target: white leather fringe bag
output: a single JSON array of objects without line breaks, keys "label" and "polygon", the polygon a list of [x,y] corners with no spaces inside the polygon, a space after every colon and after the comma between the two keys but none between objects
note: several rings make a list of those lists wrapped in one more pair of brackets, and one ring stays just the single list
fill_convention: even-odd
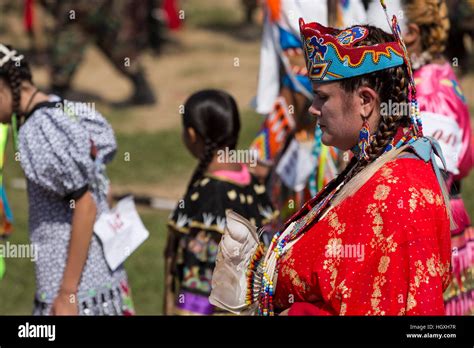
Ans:
[{"label": "white leather fringe bag", "polygon": [[219,245],[215,268],[213,273],[212,282],[212,288],[209,300],[211,304],[223,309],[239,315],[255,315],[257,304],[248,305],[246,302],[247,288],[247,271],[251,260],[259,244],[259,239],[256,228],[246,219],[233,211],[229,210],[226,213],[226,225],[224,234]]}]

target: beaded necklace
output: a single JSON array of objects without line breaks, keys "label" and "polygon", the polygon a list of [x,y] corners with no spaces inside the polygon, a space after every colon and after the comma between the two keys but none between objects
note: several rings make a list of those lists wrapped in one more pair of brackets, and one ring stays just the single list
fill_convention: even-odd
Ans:
[{"label": "beaded necklace", "polygon": [[320,201],[306,214],[297,220],[288,225],[286,229],[275,234],[265,255],[262,246],[259,246],[250,263],[247,275],[248,279],[247,295],[246,300],[248,305],[257,302],[258,306],[257,313],[264,316],[273,316],[274,312],[273,297],[276,284],[274,281],[278,273],[278,261],[291,247],[303,233],[305,230],[325,209],[338,190],[343,186],[342,182],[338,187]]},{"label": "beaded necklace", "polygon": [[[318,195],[314,199],[317,203],[303,216],[287,225],[286,229],[275,234],[265,255],[263,245],[259,246],[250,263],[247,275],[248,283],[246,301],[248,305],[258,303],[257,314],[264,316],[274,316],[274,308],[273,297],[276,286],[276,280],[278,275],[279,261],[299,238],[307,231],[309,226],[316,220],[317,222],[326,212],[332,199],[335,195],[344,185],[344,181],[325,197],[318,202]],[[400,129],[384,150],[384,154],[389,151],[414,142],[418,137],[415,132],[415,128],[412,123],[409,128]]]}]

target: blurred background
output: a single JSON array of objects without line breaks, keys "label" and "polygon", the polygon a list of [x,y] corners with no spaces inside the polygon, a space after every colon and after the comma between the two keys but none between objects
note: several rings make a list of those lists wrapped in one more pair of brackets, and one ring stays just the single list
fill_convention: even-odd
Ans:
[{"label": "blurred background", "polygon": [[[256,93],[260,51],[263,13],[254,0],[197,0],[161,1],[148,8],[147,17],[154,29],[146,34],[139,56],[142,73],[140,78],[126,76],[116,68],[104,48],[94,42],[97,33],[91,32],[85,36],[80,64],[74,67],[71,80],[67,83],[52,85],[49,48],[56,43],[58,24],[54,15],[55,1],[16,1],[0,0],[0,42],[9,43],[24,51],[33,65],[35,82],[43,90],[61,89],[69,99],[92,103],[108,120],[114,128],[119,146],[116,158],[108,168],[114,195],[118,197],[133,192],[139,204],[139,212],[151,236],[126,262],[137,314],[158,314],[162,312],[163,258],[167,218],[175,203],[183,194],[196,162],[186,150],[181,139],[181,117],[179,109],[189,95],[198,89],[217,88],[226,90],[237,100],[241,113],[242,126],[239,148],[248,148],[264,118],[253,111],[251,104]],[[33,263],[28,259],[8,258],[6,277],[0,283],[0,315],[31,315],[34,290]],[[26,186],[19,164],[15,162],[10,142],[5,165],[4,182],[14,215],[14,232],[9,241],[13,243],[28,243]],[[471,113],[474,116],[474,73],[469,55],[472,50],[472,20],[467,19],[454,29],[462,32],[454,33],[457,56],[466,56],[458,70]],[[474,173],[463,183],[463,196],[470,215],[474,216]],[[134,28],[130,28],[132,40],[141,41],[140,33],[133,35]],[[137,56],[137,52],[130,52],[132,65]],[[108,20],[105,16],[94,20]],[[137,96],[136,88],[143,90]],[[156,102],[151,101],[150,90]],[[135,0],[136,4],[148,1]],[[96,1],[86,1],[90,6]],[[105,42],[113,47],[114,42]],[[132,44],[130,50],[136,50]]]}]

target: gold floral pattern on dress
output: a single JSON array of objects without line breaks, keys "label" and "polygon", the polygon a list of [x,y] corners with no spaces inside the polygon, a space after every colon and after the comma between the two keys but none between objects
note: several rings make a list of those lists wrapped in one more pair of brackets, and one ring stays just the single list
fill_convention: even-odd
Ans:
[{"label": "gold floral pattern on dress", "polygon": [[[330,239],[329,237],[328,243],[325,247],[325,251],[338,250],[338,246],[342,244],[342,240],[336,237],[345,232],[346,224],[339,221],[338,215],[334,211],[330,211],[327,216],[328,223],[331,228],[328,232]],[[326,253],[326,258],[323,264],[323,269],[328,271],[330,274],[330,280],[331,290],[328,296],[331,297],[334,293],[336,289],[335,284],[338,272],[338,267],[341,261],[341,254],[337,252],[335,256],[334,253]]]},{"label": "gold floral pattern on dress", "polygon": [[286,253],[282,256],[281,261],[280,261],[283,266],[280,272],[282,275],[286,275],[287,273],[287,265],[290,266],[294,266],[295,261],[292,256],[293,250],[293,248],[290,248],[287,253]]},{"label": "gold floral pattern on dress", "polygon": [[410,194],[409,205],[411,214],[412,213],[415,211],[418,205],[419,204],[424,207],[425,205],[425,201],[422,199],[421,198],[420,192],[415,188],[414,187],[410,187],[409,190]]},{"label": "gold floral pattern on dress", "polygon": [[330,212],[328,215],[329,224],[339,235],[343,233],[345,231],[346,223],[340,223],[339,219],[336,213],[332,212],[332,215]]},{"label": "gold floral pattern on dress", "polygon": [[281,275],[290,278],[292,284],[296,289],[303,296],[310,292],[310,286],[304,281],[300,278],[294,266],[295,261],[292,255],[292,250],[291,248],[285,256],[284,255],[284,260],[283,265],[281,269]]},{"label": "gold floral pattern on dress", "polygon": [[430,275],[443,277],[448,273],[450,272],[450,266],[451,266],[449,261],[444,264],[442,262],[439,255],[432,254],[431,258],[427,260],[427,265]]},{"label": "gold floral pattern on dress", "polygon": [[379,273],[384,273],[387,271],[390,261],[390,257],[385,255],[383,256],[382,256],[379,262],[379,264],[378,269]]},{"label": "gold floral pattern on dress", "polygon": [[435,195],[433,191],[428,189],[422,188],[420,190],[423,195],[425,199],[429,204],[433,204],[434,202],[434,197]]},{"label": "gold floral pattern on dress", "polygon": [[435,277],[439,276],[442,278],[447,274],[449,274],[450,264],[449,260],[444,266],[440,259],[439,255],[432,254],[432,256],[426,260],[426,265],[420,260],[415,261],[415,275],[412,282],[410,282],[409,287],[409,292],[407,300],[406,311],[409,311],[414,308],[417,304],[415,297],[418,289],[422,283],[428,284],[431,277]]},{"label": "gold floral pattern on dress", "polygon": [[415,275],[412,282],[410,282],[409,287],[409,293],[407,299],[407,304],[406,308],[408,312],[413,309],[417,304],[415,297],[418,289],[422,283],[429,284],[429,276],[427,271],[421,260],[417,260],[415,263]]},{"label": "gold floral pattern on dress", "polygon": [[409,293],[408,295],[406,309],[408,311],[414,308],[417,304],[417,303],[412,293]]},{"label": "gold floral pattern on dress", "polygon": [[390,187],[382,184],[381,184],[377,186],[375,190],[374,196],[373,196],[375,200],[386,200],[390,191]]},{"label": "gold floral pattern on dress", "polygon": [[379,260],[378,269],[379,274],[374,279],[372,296],[371,297],[371,310],[367,311],[367,315],[383,315],[386,313],[379,308],[380,300],[382,293],[381,287],[386,283],[386,279],[383,274],[387,272],[390,262],[390,258],[388,254],[396,251],[398,244],[393,241],[393,233],[389,236],[384,236],[383,231],[384,223],[382,213],[387,210],[387,205],[383,201],[387,199],[392,188],[388,184],[394,184],[398,182],[398,178],[393,176],[393,169],[389,167],[382,167],[380,178],[376,181],[380,184],[376,187],[373,198],[378,202],[369,204],[366,211],[372,216],[372,228],[374,235],[369,244],[373,250],[381,251],[383,254]]},{"label": "gold floral pattern on dress", "polygon": [[374,237],[370,240],[370,245],[373,249],[382,251],[382,253],[386,254],[389,252],[394,252],[397,247],[397,243],[393,241],[393,234],[387,237],[384,236],[382,232],[383,230],[383,220],[382,216],[380,212],[380,207],[376,203],[372,203],[367,207],[367,212],[373,216],[372,227],[374,233]]},{"label": "gold floral pattern on dress", "polygon": [[326,246],[326,256],[329,257],[334,257],[337,255],[339,250],[342,245],[342,239],[340,238],[330,238]]},{"label": "gold floral pattern on dress", "polygon": [[365,314],[368,315],[385,315],[385,311],[382,311],[379,307],[380,301],[380,297],[382,297],[381,287],[386,283],[386,279],[383,275],[379,275],[374,278],[373,289],[374,290],[372,294],[371,300],[371,304],[372,310],[370,310]]},{"label": "gold floral pattern on dress", "polygon": [[433,257],[427,260],[427,266],[429,274],[433,277],[436,276],[437,272],[437,271],[434,258]]},{"label": "gold floral pattern on dress", "polygon": [[337,287],[337,293],[335,297],[340,300],[341,300],[340,312],[338,313],[342,316],[345,315],[347,311],[347,305],[346,301],[351,295],[352,291],[353,290],[348,288],[345,284],[345,280],[342,280]]},{"label": "gold floral pattern on dress", "polygon": [[415,211],[418,206],[424,207],[428,204],[435,204],[439,206],[443,205],[444,203],[443,197],[434,193],[433,191],[425,188],[418,189],[414,187],[410,187],[409,190],[410,194],[409,205],[411,214]]},{"label": "gold floral pattern on dress", "polygon": [[377,181],[378,182],[385,182],[388,184],[394,184],[398,183],[399,179],[398,177],[393,175],[393,168],[395,168],[399,165],[394,161],[388,163],[380,169],[380,176]]}]

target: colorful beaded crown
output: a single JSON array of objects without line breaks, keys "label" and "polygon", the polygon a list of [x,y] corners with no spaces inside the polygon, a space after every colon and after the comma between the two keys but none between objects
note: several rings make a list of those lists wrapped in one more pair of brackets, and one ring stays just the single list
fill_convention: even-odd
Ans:
[{"label": "colorful beaded crown", "polygon": [[405,66],[409,83],[408,89],[409,99],[411,104],[410,115],[411,129],[416,137],[422,136],[422,125],[419,116],[419,108],[416,96],[416,87],[410,60],[395,14],[390,21],[387,11],[387,7],[384,0],[379,1],[385,13],[386,18],[391,28],[395,41],[366,46],[353,46],[368,36],[369,28],[365,26],[354,26],[343,30],[327,27],[315,22],[306,24],[303,19],[299,19],[301,37],[304,49],[308,75],[311,81],[316,82],[336,81],[359,76],[378,71],[400,66]]},{"label": "colorful beaded crown", "polygon": [[343,30],[327,27],[315,22],[311,23],[306,23],[300,17],[300,28],[309,78],[313,81],[334,81],[362,75],[373,72],[403,65],[405,63],[403,47],[397,41],[367,46],[354,47],[354,44],[362,40],[368,36],[369,32],[369,28],[362,26],[356,26]]}]

